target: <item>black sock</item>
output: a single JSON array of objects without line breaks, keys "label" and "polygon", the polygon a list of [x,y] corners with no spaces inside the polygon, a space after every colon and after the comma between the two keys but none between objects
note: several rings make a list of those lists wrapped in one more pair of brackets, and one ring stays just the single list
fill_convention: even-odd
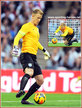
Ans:
[{"label": "black sock", "polygon": [[41,87],[35,82],[30,88],[28,91],[28,93],[26,94],[22,100],[26,100],[35,92]]},{"label": "black sock", "polygon": [[25,74],[22,78],[21,82],[20,83],[20,90],[23,90],[24,89],[26,85],[28,80],[30,77],[28,74]]}]

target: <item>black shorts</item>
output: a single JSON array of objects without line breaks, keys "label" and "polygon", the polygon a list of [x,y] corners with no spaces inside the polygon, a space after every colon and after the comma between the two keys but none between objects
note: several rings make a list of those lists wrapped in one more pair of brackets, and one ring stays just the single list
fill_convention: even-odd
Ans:
[{"label": "black shorts", "polygon": [[42,73],[41,69],[36,60],[36,55],[35,55],[28,53],[21,53],[20,57],[20,61],[22,65],[23,69],[24,72],[25,68],[28,68],[26,67],[34,69],[34,73],[32,77],[35,77],[37,75],[43,74]]},{"label": "black shorts", "polygon": [[69,41],[74,37],[74,31],[73,34],[69,35],[68,35],[63,39]]}]

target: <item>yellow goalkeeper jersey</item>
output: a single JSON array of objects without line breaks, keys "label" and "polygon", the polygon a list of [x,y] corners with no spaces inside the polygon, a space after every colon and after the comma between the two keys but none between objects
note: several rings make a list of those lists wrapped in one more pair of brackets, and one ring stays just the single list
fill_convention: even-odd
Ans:
[{"label": "yellow goalkeeper jersey", "polygon": [[73,34],[73,29],[67,26],[65,26],[65,29],[62,29],[60,25],[57,30],[54,32],[56,33],[60,31],[60,30],[64,33],[60,36],[64,36],[71,35]]},{"label": "yellow goalkeeper jersey", "polygon": [[22,38],[22,47],[21,52],[24,53],[28,52],[29,53],[36,55],[39,47],[40,51],[41,49],[42,51],[43,47],[40,43],[39,40],[40,36],[39,33],[39,29],[30,22],[25,24],[24,24],[19,31],[14,40],[14,46],[18,46],[18,43],[21,38]]}]

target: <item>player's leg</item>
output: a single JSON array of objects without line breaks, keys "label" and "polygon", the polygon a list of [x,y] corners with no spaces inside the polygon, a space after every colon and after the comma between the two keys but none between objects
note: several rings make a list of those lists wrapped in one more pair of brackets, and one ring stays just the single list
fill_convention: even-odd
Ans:
[{"label": "player's leg", "polygon": [[64,39],[65,40],[64,44],[67,45],[72,45],[71,38],[72,40],[72,36],[71,35],[67,35]]},{"label": "player's leg", "polygon": [[[21,54],[20,59],[22,65],[23,67],[24,73],[26,74],[22,78],[20,83],[20,89],[19,92],[16,95],[17,98],[21,96],[24,95],[25,92],[24,89],[29,79],[33,74],[34,70],[33,70],[33,66],[31,65],[32,63],[31,62],[33,62],[29,59],[28,58],[31,58],[27,56],[27,57],[25,58],[25,54]],[[27,59],[26,58],[27,58]],[[27,61],[28,61],[28,62]],[[29,65],[30,64],[30,65]]]},{"label": "player's leg", "polygon": [[27,102],[29,101],[26,101],[32,94],[38,90],[43,83],[44,82],[42,73],[40,67],[37,62],[34,64],[34,75],[33,76],[36,80],[36,81],[30,88],[27,93],[24,97],[21,102],[23,104],[29,104]]},{"label": "player's leg", "polygon": [[73,44],[73,42],[77,42],[78,44],[78,40],[75,38],[74,37],[71,41]]},{"label": "player's leg", "polygon": [[65,37],[63,37],[63,42],[65,45],[69,45],[68,44],[67,36]]},{"label": "player's leg", "polygon": [[16,95],[17,98],[25,94],[25,93],[24,89],[29,79],[33,74],[33,69],[29,68],[26,68],[25,70],[25,74],[22,78],[20,84],[20,89],[18,93]]},{"label": "player's leg", "polygon": [[38,90],[43,83],[44,82],[43,77],[43,75],[37,75],[36,77],[35,75],[36,82],[32,85],[28,91],[28,92],[24,97],[21,102],[23,104],[29,104],[27,102],[29,101],[26,101],[32,94]]},{"label": "player's leg", "polygon": [[31,68],[25,68],[25,72],[24,70],[25,74],[22,78],[21,82],[20,83],[20,90],[24,90],[26,84],[28,80],[33,74],[33,69]]},{"label": "player's leg", "polygon": [[69,42],[68,43],[69,45],[73,43],[73,42],[77,42],[79,41],[75,38],[74,37],[74,32],[73,34],[68,36],[68,40]]},{"label": "player's leg", "polygon": [[64,41],[63,41],[65,45],[68,45],[68,42],[65,38]]}]

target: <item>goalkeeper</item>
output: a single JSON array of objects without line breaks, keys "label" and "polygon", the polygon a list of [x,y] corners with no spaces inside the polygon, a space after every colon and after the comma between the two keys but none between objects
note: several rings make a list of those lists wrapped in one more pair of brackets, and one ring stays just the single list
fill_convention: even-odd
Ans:
[{"label": "goalkeeper", "polygon": [[67,26],[66,25],[65,23],[61,23],[57,30],[55,32],[56,37],[57,36],[59,31],[61,30],[63,34],[59,35],[63,37],[64,43],[66,45],[72,45],[73,42],[78,42],[77,39],[73,39],[74,35],[74,33],[73,29]]},{"label": "goalkeeper", "polygon": [[44,82],[42,73],[41,69],[36,60],[36,57],[38,49],[42,50],[44,54],[48,57],[50,57],[50,56],[47,50],[40,44],[39,39],[40,38],[39,31],[37,27],[37,26],[42,18],[43,14],[42,10],[38,9],[35,9],[35,11],[34,9],[32,13],[32,17],[31,21],[23,25],[16,36],[14,40],[14,43],[12,53],[13,56],[19,56],[18,44],[20,39],[22,38],[22,47],[20,57],[20,61],[22,65],[23,69],[23,70],[25,74],[22,78],[20,84],[20,89],[18,93],[16,95],[17,99],[18,98],[25,94],[25,93],[24,89],[30,77],[35,78],[36,82],[32,85],[28,91],[28,92],[21,101],[22,104],[34,104],[29,102],[30,101],[26,101],[32,94],[38,90],[43,83]]}]

